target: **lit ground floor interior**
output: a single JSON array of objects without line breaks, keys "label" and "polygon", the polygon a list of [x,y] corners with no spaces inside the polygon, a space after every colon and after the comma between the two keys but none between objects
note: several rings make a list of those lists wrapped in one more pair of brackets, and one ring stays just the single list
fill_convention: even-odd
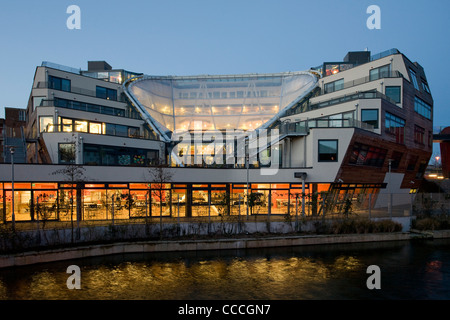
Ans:
[{"label": "lit ground floor interior", "polygon": [[[182,183],[86,183],[72,184],[57,182],[15,182],[0,183],[0,213],[2,222],[12,222],[12,204],[14,208],[14,221],[69,221],[76,219],[83,221],[132,219],[158,217],[167,217],[188,219],[198,217],[249,216],[264,215],[283,216],[314,216],[355,213],[374,214],[381,212],[387,214],[389,205],[396,215],[407,215],[412,207],[413,195],[408,193],[392,195],[385,193],[385,184],[371,184],[273,183],[269,184],[259,183],[240,184],[228,183],[206,183],[202,184]],[[12,188],[14,188],[14,199],[12,199]]]}]

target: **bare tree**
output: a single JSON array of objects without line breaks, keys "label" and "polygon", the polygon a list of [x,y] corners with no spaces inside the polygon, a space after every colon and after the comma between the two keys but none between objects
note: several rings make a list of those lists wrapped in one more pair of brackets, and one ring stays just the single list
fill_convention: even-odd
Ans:
[{"label": "bare tree", "polygon": [[168,166],[163,164],[160,164],[155,166],[148,169],[149,179],[150,184],[151,182],[151,192],[152,200],[157,198],[159,202],[160,216],[160,238],[162,238],[162,227],[163,205],[163,197],[166,203],[168,203],[169,211],[171,207],[170,200],[171,199],[167,199],[166,194],[166,184],[171,183],[172,181],[173,174]]},{"label": "bare tree", "polygon": [[[72,244],[74,241],[74,202],[77,203],[77,198],[81,195],[82,183],[86,180],[85,175],[85,168],[80,164],[76,164],[76,155],[79,144],[75,137],[72,135],[72,140],[68,143],[73,145],[73,147],[66,149],[59,149],[60,155],[59,154],[60,159],[64,159],[66,163],[64,167],[53,172],[52,174],[57,175],[61,175],[65,178],[63,181],[70,185],[69,197],[70,203],[69,203],[71,223],[71,238]],[[77,229],[77,239],[79,239],[80,235],[81,208],[78,204],[76,213]]]}]

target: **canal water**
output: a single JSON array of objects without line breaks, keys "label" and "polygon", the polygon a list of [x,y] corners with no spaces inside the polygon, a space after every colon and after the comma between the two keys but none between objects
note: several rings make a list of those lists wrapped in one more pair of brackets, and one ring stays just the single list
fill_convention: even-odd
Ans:
[{"label": "canal water", "polygon": [[[450,239],[357,244],[311,246],[221,251],[118,255],[83,259],[0,270],[0,299],[5,300],[79,300],[123,300],[254,300],[293,300],[388,299],[412,299],[433,300],[450,299]],[[70,275],[66,272],[69,265],[79,265],[81,273],[81,289],[67,289],[67,280]],[[380,289],[368,289],[366,282],[371,275],[366,270],[371,264],[380,267]]]}]

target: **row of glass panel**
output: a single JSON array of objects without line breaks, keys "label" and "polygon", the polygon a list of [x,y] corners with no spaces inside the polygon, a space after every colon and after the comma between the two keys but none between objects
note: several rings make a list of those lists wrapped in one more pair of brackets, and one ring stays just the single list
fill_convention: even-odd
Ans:
[{"label": "row of glass panel", "polygon": [[127,126],[115,124],[98,122],[92,121],[75,119],[58,117],[58,124],[56,127],[53,123],[53,116],[40,116],[39,118],[40,132],[46,131],[47,132],[81,132],[85,133],[109,135],[128,137],[140,137],[140,131],[138,127]]},{"label": "row of glass panel", "polygon": [[[15,221],[55,220],[68,221],[75,218],[79,207],[82,220],[95,220],[124,219],[141,217],[164,216],[180,217],[191,216],[247,215],[247,191],[245,185],[195,185],[191,186],[170,184],[162,185],[153,184],[151,189],[147,184],[121,184],[109,185],[107,189],[104,184],[86,184],[84,188],[78,190],[80,197],[77,197],[77,189],[59,188],[56,183],[49,183],[41,184],[37,187],[30,188],[31,183],[16,183],[14,194],[14,209]],[[301,203],[301,185],[277,184],[252,184],[249,190],[252,195],[249,201],[249,214],[298,214]],[[4,221],[12,221],[12,195],[10,183],[4,183],[4,189],[0,189],[0,212]],[[330,184],[318,184],[317,192],[328,191]],[[308,184],[305,191],[307,196],[311,193]],[[309,207],[306,213],[311,212]],[[141,187],[146,189],[133,189]]]}]

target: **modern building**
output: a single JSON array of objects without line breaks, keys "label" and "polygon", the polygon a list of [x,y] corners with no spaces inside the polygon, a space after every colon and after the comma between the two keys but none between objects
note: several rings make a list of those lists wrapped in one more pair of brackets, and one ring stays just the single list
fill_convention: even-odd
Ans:
[{"label": "modern building", "polygon": [[25,130],[24,130],[26,123],[26,110],[22,108],[5,107],[5,118],[0,120],[0,163],[11,163],[11,149],[13,149],[13,161],[16,163],[26,163],[26,143]]},{"label": "modern building", "polygon": [[450,178],[450,127],[446,127],[441,129],[436,133],[434,135],[434,142],[439,143],[440,149],[440,156],[435,157],[434,170],[429,174],[434,175],[430,178],[437,178],[439,179]]},{"label": "modern building", "polygon": [[[46,62],[37,67],[27,110],[28,164],[15,166],[14,211],[16,220],[34,219],[34,203],[46,203],[49,219],[69,220],[68,199],[71,195],[79,219],[110,219],[113,211],[116,218],[130,218],[148,216],[187,216],[242,214],[292,214],[301,208],[301,213],[313,215],[341,210],[346,200],[358,207],[374,209],[384,205],[378,196],[384,194],[409,194],[419,187],[432,152],[433,101],[424,70],[417,62],[412,62],[396,48],[373,56],[368,51],[348,53],[341,62],[328,62],[306,71],[263,74],[181,76],[153,76],[114,69],[104,61],[89,62],[87,72]],[[3,221],[11,221],[11,176],[5,165],[1,165],[0,179]],[[83,169],[83,179],[75,179],[60,169],[69,167]]]}]

